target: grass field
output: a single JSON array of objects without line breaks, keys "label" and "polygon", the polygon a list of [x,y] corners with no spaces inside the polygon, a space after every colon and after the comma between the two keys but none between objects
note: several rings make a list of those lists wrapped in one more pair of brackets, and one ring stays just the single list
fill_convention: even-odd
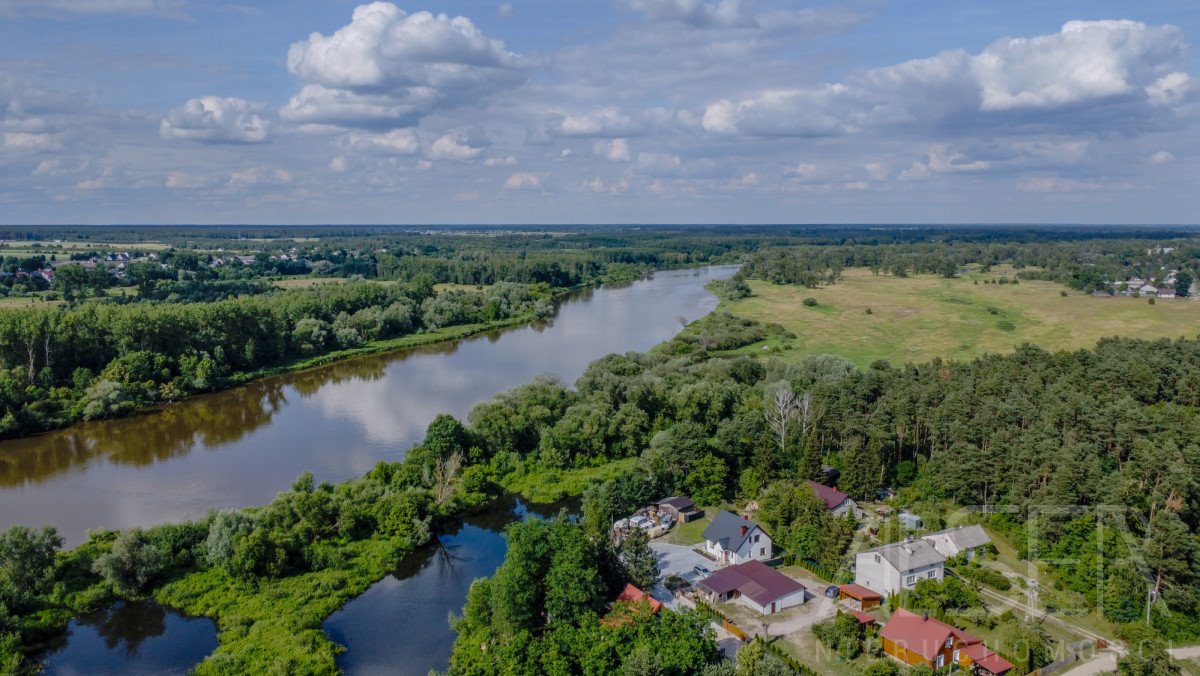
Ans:
[{"label": "grass field", "polygon": [[272,284],[278,288],[285,289],[310,288],[314,286],[343,284],[347,281],[345,278],[319,277],[290,277],[274,281]]},{"label": "grass field", "polygon": [[[988,274],[972,273],[953,279],[924,275],[905,278],[873,275],[866,269],[849,269],[840,283],[814,289],[752,281],[753,296],[736,302],[722,301],[720,308],[750,319],[780,323],[799,337],[783,345],[769,345],[784,359],[794,362],[815,354],[839,354],[864,367],[879,358],[896,364],[925,361],[934,357],[968,359],[987,353],[1008,352],[1026,341],[1052,351],[1091,347],[1102,337],[1116,335],[1147,338],[1195,336],[1200,333],[1200,302],[1183,299],[1159,299],[1151,306],[1146,298],[1098,298],[1082,294],[1057,283],[1024,281],[1014,285],[984,284],[983,280],[1012,275],[1012,271],[995,268]],[[746,353],[759,353],[765,346],[761,344],[742,348]],[[812,297],[819,303],[815,308],[803,305],[804,299]]]}]

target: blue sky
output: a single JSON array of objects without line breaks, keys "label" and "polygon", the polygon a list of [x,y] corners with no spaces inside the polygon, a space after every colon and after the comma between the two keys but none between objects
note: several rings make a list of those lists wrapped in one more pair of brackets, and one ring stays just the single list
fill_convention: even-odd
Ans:
[{"label": "blue sky", "polygon": [[654,0],[361,3],[334,0],[242,3],[184,0],[0,0],[0,223],[292,223],[920,222],[1196,223],[1200,197],[1200,89],[1189,54],[1200,33],[1200,14],[1191,2],[869,0],[824,4],[771,0]]}]

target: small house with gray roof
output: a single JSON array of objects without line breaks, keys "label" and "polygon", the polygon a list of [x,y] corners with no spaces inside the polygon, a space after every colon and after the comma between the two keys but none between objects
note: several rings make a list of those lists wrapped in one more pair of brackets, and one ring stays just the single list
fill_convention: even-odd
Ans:
[{"label": "small house with gray roof", "polygon": [[773,558],[773,542],[769,535],[756,523],[721,509],[703,532],[705,543],[705,552],[721,565],[739,564],[752,560],[764,561]]},{"label": "small house with gray roof", "polygon": [[944,577],[944,565],[946,558],[929,540],[919,539],[893,543],[860,552],[855,557],[855,583],[886,596],[905,590],[911,589],[921,580],[930,579],[941,581]]},{"label": "small house with gray roof", "polygon": [[966,558],[970,559],[980,553],[982,548],[991,543],[990,538],[980,525],[970,525],[939,531],[922,536],[921,539],[930,542],[938,552],[948,559],[965,552]]}]

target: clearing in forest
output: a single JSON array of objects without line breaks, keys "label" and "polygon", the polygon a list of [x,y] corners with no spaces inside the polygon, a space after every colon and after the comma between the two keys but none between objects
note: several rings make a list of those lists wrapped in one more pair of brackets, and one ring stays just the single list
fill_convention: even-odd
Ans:
[{"label": "clearing in forest", "polygon": [[[935,357],[963,360],[989,353],[1009,352],[1026,341],[1051,351],[1092,347],[1101,337],[1114,336],[1143,338],[1196,337],[1200,332],[1200,301],[1189,299],[1157,299],[1152,306],[1147,298],[1093,297],[1054,282],[1022,281],[1018,284],[985,284],[985,280],[1013,279],[1013,270],[996,267],[989,273],[973,272],[951,279],[929,275],[907,277],[877,276],[865,269],[847,269],[841,282],[815,289],[750,280],[753,295],[737,302],[722,301],[721,309],[743,317],[781,324],[798,337],[784,342],[778,356],[792,362],[817,354],[840,354],[863,368],[879,358],[898,364],[927,361]],[[763,351],[763,343],[741,349],[748,354]],[[806,298],[816,299],[817,306],[805,306]]]}]

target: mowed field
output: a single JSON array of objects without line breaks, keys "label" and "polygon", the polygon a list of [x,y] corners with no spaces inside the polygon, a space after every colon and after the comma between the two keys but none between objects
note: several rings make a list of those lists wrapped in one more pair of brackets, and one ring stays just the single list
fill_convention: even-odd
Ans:
[{"label": "mowed field", "polygon": [[[953,279],[924,275],[905,278],[872,275],[868,269],[850,269],[840,283],[813,289],[751,281],[753,296],[736,302],[722,302],[721,308],[748,318],[781,324],[798,336],[777,356],[793,362],[815,354],[839,354],[864,367],[879,358],[896,364],[925,361],[938,356],[949,359],[969,359],[986,353],[1009,352],[1025,341],[1052,351],[1091,347],[1103,336],[1148,337],[1196,337],[1200,332],[1200,301],[1181,299],[1159,299],[1151,306],[1147,298],[1091,297],[1056,283],[1022,281],[1018,284],[984,284],[984,280],[1013,275],[1011,270],[995,268],[988,274],[972,273]],[[816,307],[803,306],[803,300],[810,297],[819,301]],[[746,353],[763,349],[761,345],[745,348]]]}]

